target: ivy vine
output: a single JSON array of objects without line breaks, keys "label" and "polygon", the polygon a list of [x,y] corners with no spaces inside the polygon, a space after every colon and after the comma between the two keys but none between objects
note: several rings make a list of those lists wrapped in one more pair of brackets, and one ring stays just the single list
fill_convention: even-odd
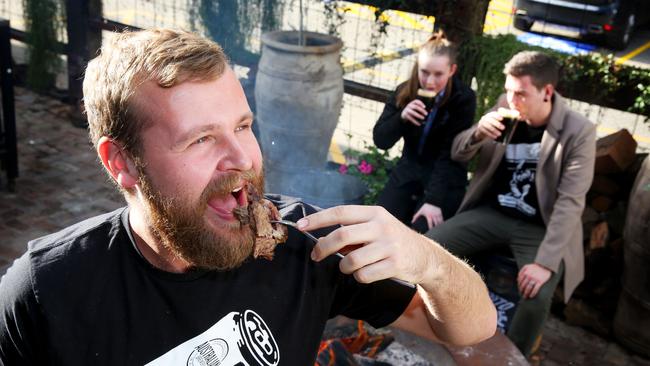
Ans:
[{"label": "ivy vine", "polygon": [[58,37],[64,29],[64,20],[63,7],[59,0],[23,0],[24,16],[26,25],[28,58],[29,58],[27,69],[27,84],[33,89],[40,92],[44,91],[54,86],[56,74],[61,69],[61,61],[53,47],[58,41]]}]

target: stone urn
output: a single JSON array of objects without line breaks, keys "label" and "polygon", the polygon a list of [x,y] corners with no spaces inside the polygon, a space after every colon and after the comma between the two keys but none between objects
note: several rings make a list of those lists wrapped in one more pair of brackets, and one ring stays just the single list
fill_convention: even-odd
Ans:
[{"label": "stone urn", "polygon": [[302,32],[294,31],[277,31],[264,34],[262,38],[262,54],[258,67],[255,86],[256,114],[261,147],[265,158],[266,191],[300,197],[309,202],[327,207],[342,203],[359,203],[365,191],[363,184],[353,177],[340,175],[326,169],[328,149],[340,115],[343,92],[343,72],[340,62],[341,39],[329,35],[310,32]]}]

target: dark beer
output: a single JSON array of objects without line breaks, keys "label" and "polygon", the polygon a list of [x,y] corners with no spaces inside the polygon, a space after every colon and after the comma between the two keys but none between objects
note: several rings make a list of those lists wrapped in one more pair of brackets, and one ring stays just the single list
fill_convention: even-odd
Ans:
[{"label": "dark beer", "polygon": [[514,134],[516,127],[520,120],[518,111],[504,108],[499,108],[498,111],[502,118],[501,122],[505,128],[501,132],[501,134],[495,141],[504,145],[509,143],[511,139]]},{"label": "dark beer", "polygon": [[417,99],[422,101],[425,105],[427,112],[430,112],[433,107],[435,103],[436,92],[432,90],[422,89],[418,89],[417,94]]}]

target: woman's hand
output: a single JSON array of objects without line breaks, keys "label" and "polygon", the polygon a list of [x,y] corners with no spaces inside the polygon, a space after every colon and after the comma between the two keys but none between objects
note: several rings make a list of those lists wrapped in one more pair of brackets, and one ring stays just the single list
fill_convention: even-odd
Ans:
[{"label": "woman's hand", "polygon": [[401,118],[406,121],[416,126],[421,126],[428,113],[426,109],[425,104],[421,100],[415,99],[409,103],[405,106],[401,113]]},{"label": "woman's hand", "polygon": [[411,224],[415,223],[416,220],[421,216],[425,217],[429,229],[442,223],[444,220],[441,209],[434,205],[428,203],[424,203],[420,208],[414,215],[412,219]]}]

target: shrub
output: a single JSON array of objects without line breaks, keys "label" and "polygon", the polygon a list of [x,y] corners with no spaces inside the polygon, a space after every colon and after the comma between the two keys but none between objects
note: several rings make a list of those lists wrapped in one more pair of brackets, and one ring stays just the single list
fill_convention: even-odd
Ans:
[{"label": "shrub", "polygon": [[515,35],[504,35],[476,37],[467,41],[461,46],[459,55],[460,77],[469,84],[474,76],[477,83],[477,106],[476,119],[480,118],[485,112],[495,104],[503,89],[505,78],[502,71],[505,63],[515,54],[524,50],[537,50],[552,54],[562,64],[562,73],[558,91],[566,97],[643,115],[647,122],[650,118],[650,71],[640,68],[618,64],[613,56],[593,53],[567,56],[550,50],[526,44],[517,40]]},{"label": "shrub", "polygon": [[350,149],[345,152],[346,159],[346,163],[339,167],[340,174],[349,174],[357,177],[365,183],[368,189],[368,193],[364,197],[364,204],[369,205],[375,205],[379,194],[387,183],[390,172],[397,162],[398,158],[390,158],[388,150],[380,150],[375,146],[364,143],[366,151],[358,151]]}]

